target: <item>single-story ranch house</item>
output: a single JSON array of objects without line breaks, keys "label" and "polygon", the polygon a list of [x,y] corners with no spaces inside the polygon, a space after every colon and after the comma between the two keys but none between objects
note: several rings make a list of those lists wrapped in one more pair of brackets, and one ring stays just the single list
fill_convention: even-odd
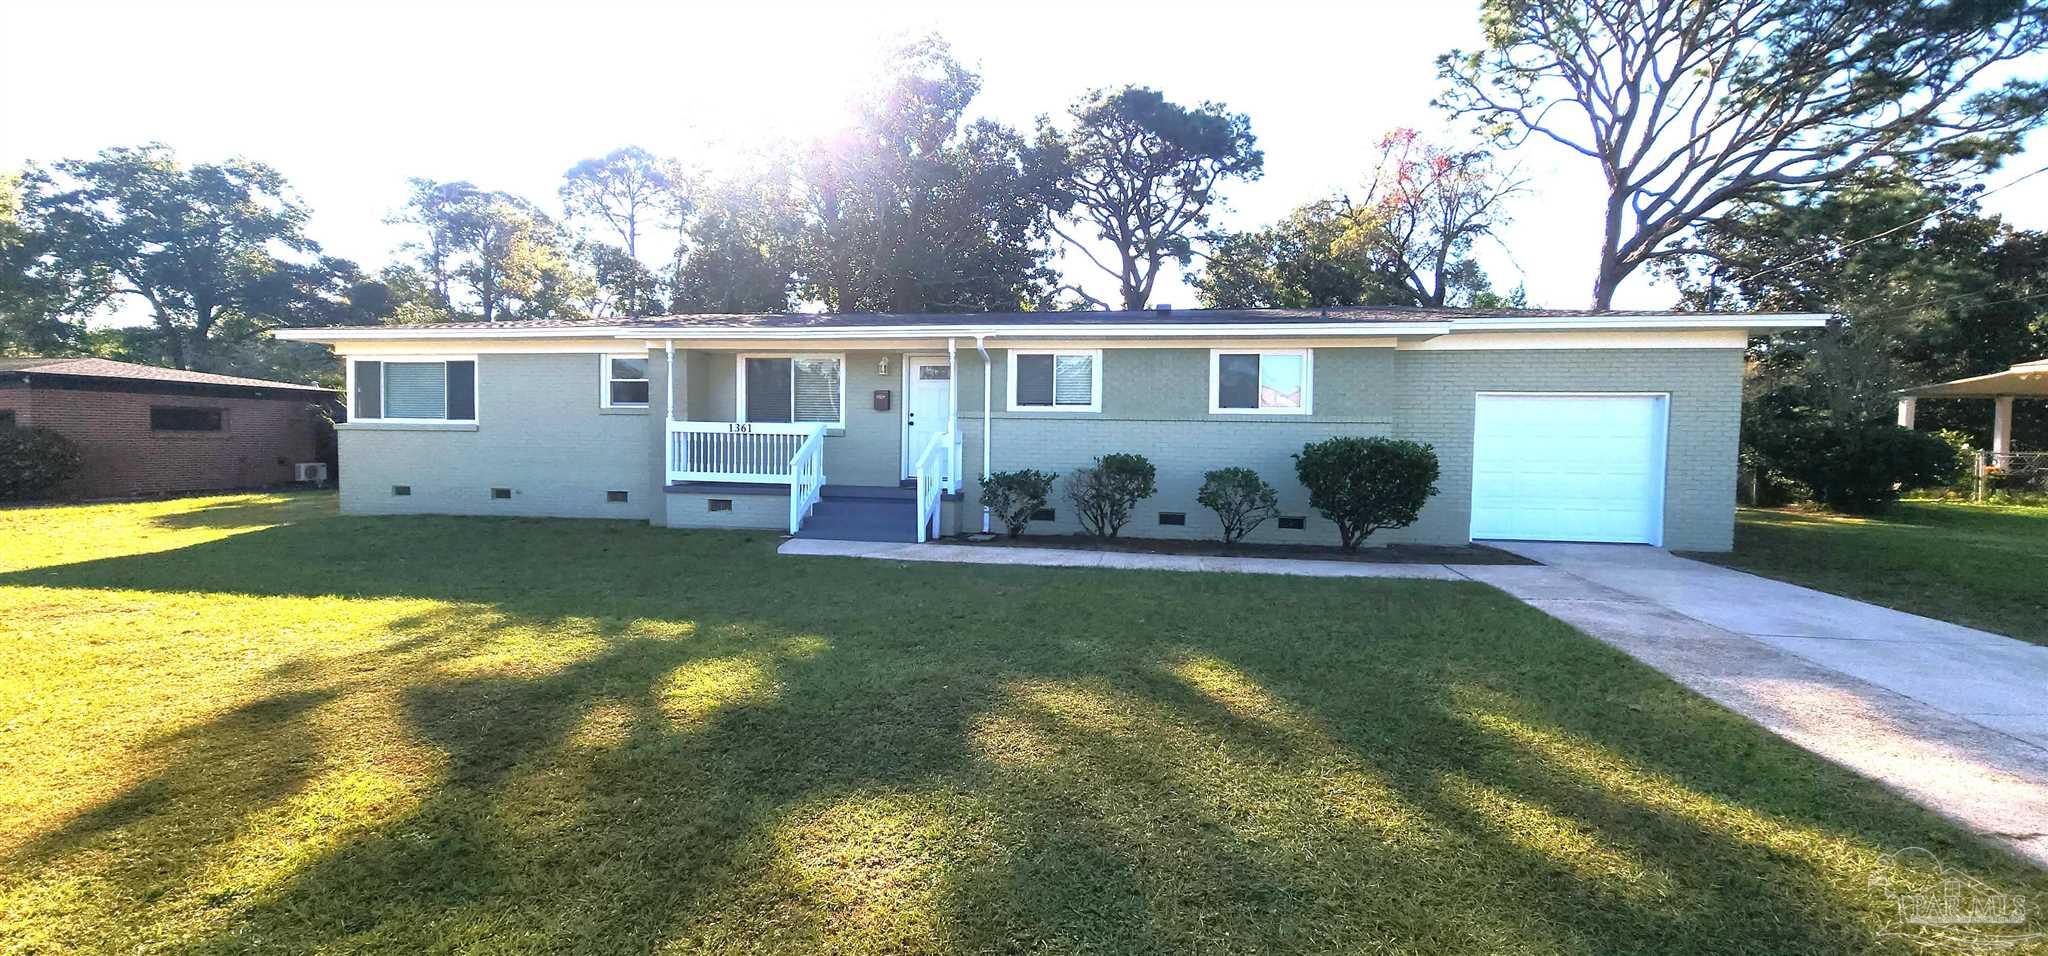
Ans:
[{"label": "single-story ranch house", "polygon": [[[351,420],[338,428],[344,511],[635,518],[669,526],[777,529],[808,536],[906,540],[982,527],[976,476],[1024,467],[1063,474],[1105,452],[1140,452],[1158,466],[1158,487],[1125,534],[1217,538],[1221,529],[1194,497],[1207,469],[1249,466],[1279,489],[1283,519],[1260,527],[1255,542],[1335,544],[1335,527],[1311,510],[1290,458],[1304,443],[1337,435],[1384,435],[1431,443],[1442,461],[1440,491],[1413,526],[1374,537],[1374,543],[1461,544],[1478,538],[1635,542],[1704,551],[1731,547],[1745,342],[1754,333],[1824,325],[1825,316],[1381,308],[1177,311],[1162,308],[1138,312],[691,315],[629,320],[504,322],[286,330],[278,337],[329,344],[346,364]],[[1079,526],[1059,490],[1035,527],[1059,533]]]},{"label": "single-story ranch house", "polygon": [[323,460],[324,412],[337,404],[334,390],[313,386],[151,366],[89,357],[0,358],[0,427],[40,427],[62,434],[79,448],[81,472],[57,490],[65,498],[111,498],[272,486],[294,481],[294,466]]}]

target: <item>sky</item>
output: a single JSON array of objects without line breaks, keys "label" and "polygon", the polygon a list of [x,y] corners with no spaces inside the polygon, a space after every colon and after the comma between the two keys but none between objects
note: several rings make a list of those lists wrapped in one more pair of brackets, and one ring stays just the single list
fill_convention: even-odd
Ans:
[{"label": "sky", "polygon": [[[1213,99],[1248,114],[1267,160],[1264,178],[1228,188],[1218,224],[1250,229],[1362,180],[1380,135],[1399,126],[1450,139],[1464,131],[1428,104],[1439,89],[1433,60],[1441,51],[1478,44],[1477,2],[1301,4],[1107,3],[553,3],[123,3],[0,1],[0,167],[85,156],[109,146],[164,141],[190,162],[240,155],[278,167],[312,211],[308,233],[328,251],[375,269],[396,256],[407,230],[383,222],[402,202],[408,176],[464,180],[521,194],[555,211],[561,173],[577,161],[631,143],[717,169],[766,138],[804,139],[836,128],[881,51],[902,35],[938,31],[985,83],[971,112],[1023,128],[1092,88],[1140,82],[1184,104]],[[1514,222],[1480,253],[1497,289],[1525,286],[1532,306],[1581,307],[1589,300],[1599,231],[1600,175],[1591,162],[1550,144],[1532,143],[1510,154],[1532,186],[1512,207]],[[2022,227],[2048,228],[2048,175],[1991,196],[1984,205]],[[1617,308],[1671,306],[1675,292],[1640,276],[1622,288]],[[1114,299],[1115,281],[1074,256],[1062,268],[1099,298]],[[1155,291],[1154,304],[1197,305],[1177,271]],[[2038,150],[1988,178],[1994,187],[2041,165]]]}]

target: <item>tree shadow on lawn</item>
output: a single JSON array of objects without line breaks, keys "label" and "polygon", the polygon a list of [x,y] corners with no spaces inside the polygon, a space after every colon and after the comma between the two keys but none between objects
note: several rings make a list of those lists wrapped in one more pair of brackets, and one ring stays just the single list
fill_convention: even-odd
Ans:
[{"label": "tree shadow on lawn", "polygon": [[[2009,889],[2043,885],[2036,875],[1872,786],[1804,754],[1495,591],[1471,585],[908,565],[774,556],[771,536],[676,532],[631,525],[484,519],[340,519],[276,527],[171,552],[0,575],[0,585],[436,599],[446,605],[390,627],[398,642],[277,669],[256,698],[168,738],[160,770],[4,859],[9,868],[75,867],[167,891],[162,862],[208,852],[323,774],[390,741],[338,738],[316,718],[358,696],[389,695],[397,717],[385,733],[434,756],[411,796],[246,888],[208,890],[208,918],[146,899],[98,913],[138,941],[176,935],[203,952],[266,948],[680,950],[1545,951],[1882,952],[1883,901],[1863,883],[1879,851],[1917,845]],[[561,635],[586,651],[547,661],[498,631]],[[225,765],[244,769],[234,786],[202,786]],[[212,871],[190,860],[170,872],[189,883]]]}]

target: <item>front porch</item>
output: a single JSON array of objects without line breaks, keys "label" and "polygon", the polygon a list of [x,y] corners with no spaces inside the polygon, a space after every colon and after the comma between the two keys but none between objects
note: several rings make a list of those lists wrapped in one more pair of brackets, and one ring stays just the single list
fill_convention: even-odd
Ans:
[{"label": "front porch", "polygon": [[844,540],[925,541],[946,529],[945,502],[958,501],[964,473],[964,447],[954,366],[958,351],[940,342],[934,350],[872,350],[806,353],[680,348],[671,343],[650,356],[650,379],[660,379],[664,481],[670,526],[776,528],[797,536]]}]

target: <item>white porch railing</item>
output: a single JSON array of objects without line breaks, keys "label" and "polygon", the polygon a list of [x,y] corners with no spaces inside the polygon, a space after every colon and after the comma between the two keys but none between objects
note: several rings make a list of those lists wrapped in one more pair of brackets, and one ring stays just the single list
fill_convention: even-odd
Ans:
[{"label": "white porch railing", "polygon": [[823,467],[824,427],[817,427],[799,445],[790,461],[789,496],[789,534],[794,535],[799,532],[804,519],[808,517],[819,500],[826,480]]},{"label": "white porch railing", "polygon": [[952,466],[957,454],[953,432],[934,435],[914,463],[916,516],[918,522],[916,540],[923,544],[933,532],[941,500],[957,469]]},{"label": "white porch railing", "polygon": [[791,481],[798,449],[814,436],[822,436],[825,425],[807,423],[787,424],[675,421],[668,422],[668,481],[712,481],[780,483]]}]

